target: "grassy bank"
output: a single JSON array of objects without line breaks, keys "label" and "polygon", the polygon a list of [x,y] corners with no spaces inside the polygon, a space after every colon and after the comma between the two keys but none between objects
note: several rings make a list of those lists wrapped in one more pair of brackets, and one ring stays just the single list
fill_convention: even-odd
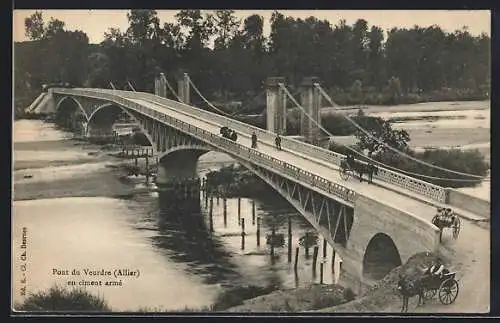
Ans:
[{"label": "grassy bank", "polygon": [[110,307],[102,297],[96,296],[83,289],[68,289],[55,285],[45,291],[40,291],[30,295],[21,303],[14,304],[14,309],[17,311],[42,312],[53,312],[58,311],[79,312],[86,311],[95,312],[107,312],[112,311]]}]

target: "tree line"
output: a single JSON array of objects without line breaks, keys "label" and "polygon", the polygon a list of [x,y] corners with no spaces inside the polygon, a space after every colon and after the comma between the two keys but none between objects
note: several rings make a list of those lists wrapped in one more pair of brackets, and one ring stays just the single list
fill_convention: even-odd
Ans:
[{"label": "tree line", "polygon": [[284,76],[292,89],[296,89],[304,76],[316,76],[335,101],[340,104],[391,104],[437,100],[454,100],[483,99],[489,97],[490,79],[490,38],[485,33],[478,36],[471,35],[466,28],[449,33],[437,26],[390,29],[386,36],[379,26],[368,27],[367,20],[359,19],[351,26],[344,19],[335,24],[312,17],[305,19],[288,17],[277,11],[273,12],[270,21],[270,34],[266,38],[263,33],[264,17],[254,14],[242,20],[236,18],[233,10],[218,10],[211,12],[196,10],[179,10],[174,21],[161,24],[156,10],[131,10],[127,15],[129,26],[124,32],[114,27],[105,32],[105,39],[99,44],[90,44],[87,35],[82,31],[67,31],[64,22],[53,18],[46,23],[40,11],[25,19],[25,31],[30,41],[15,44],[14,65],[16,97],[19,101],[33,99],[43,83],[68,82],[77,86],[110,88],[110,80],[117,88],[125,89],[129,80],[138,91],[154,92],[154,78],[163,71],[171,83],[184,72],[188,72],[192,80],[207,98],[215,102],[242,101],[246,111],[260,113],[265,105],[265,96],[254,99],[263,92],[266,76]]}]

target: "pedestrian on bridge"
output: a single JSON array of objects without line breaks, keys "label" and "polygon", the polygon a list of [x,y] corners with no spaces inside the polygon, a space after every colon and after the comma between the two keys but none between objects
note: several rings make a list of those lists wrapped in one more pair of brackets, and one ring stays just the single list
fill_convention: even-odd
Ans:
[{"label": "pedestrian on bridge", "polygon": [[257,148],[257,137],[255,133],[256,132],[253,132],[251,137],[252,145],[251,147],[255,149]]},{"label": "pedestrian on bridge", "polygon": [[276,148],[279,150],[281,150],[281,137],[279,135],[278,133],[275,139]]}]

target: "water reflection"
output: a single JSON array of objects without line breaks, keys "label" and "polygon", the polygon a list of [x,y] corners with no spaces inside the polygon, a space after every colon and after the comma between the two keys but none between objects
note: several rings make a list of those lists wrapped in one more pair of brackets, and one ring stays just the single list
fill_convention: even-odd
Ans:
[{"label": "water reflection", "polygon": [[170,192],[160,191],[158,199],[158,218],[157,222],[159,235],[153,239],[155,246],[161,249],[169,250],[170,258],[175,261],[188,264],[189,272],[203,276],[206,283],[210,284],[230,281],[234,279],[238,276],[236,266],[230,262],[231,254],[226,251],[220,238],[215,235],[211,234],[201,211],[199,196],[186,199],[176,199]]}]

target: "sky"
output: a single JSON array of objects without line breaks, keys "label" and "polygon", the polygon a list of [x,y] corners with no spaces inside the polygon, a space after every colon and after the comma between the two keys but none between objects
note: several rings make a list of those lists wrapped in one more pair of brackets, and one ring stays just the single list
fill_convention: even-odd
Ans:
[{"label": "sky", "polygon": [[[321,20],[327,19],[332,25],[337,24],[341,19],[345,19],[348,25],[352,25],[356,20],[361,18],[367,21],[369,27],[376,25],[387,31],[393,27],[406,28],[411,28],[415,25],[422,27],[437,25],[449,33],[466,26],[469,32],[475,35],[483,33],[491,35],[491,22],[489,10],[278,10],[285,15],[304,19],[312,15]],[[90,43],[100,43],[104,38],[104,33],[110,28],[118,28],[122,31],[126,30],[128,26],[127,14],[128,10],[41,10],[45,22],[49,21],[51,17],[64,21],[67,30],[82,30],[87,34]],[[32,15],[37,10],[13,10],[13,38],[15,42],[28,40],[25,35],[24,26],[24,19]],[[258,14],[264,17],[264,35],[268,35],[270,31],[270,18],[273,10],[235,10],[235,16],[242,20],[253,14]],[[174,22],[177,10],[157,10],[162,25],[166,22]]]}]

